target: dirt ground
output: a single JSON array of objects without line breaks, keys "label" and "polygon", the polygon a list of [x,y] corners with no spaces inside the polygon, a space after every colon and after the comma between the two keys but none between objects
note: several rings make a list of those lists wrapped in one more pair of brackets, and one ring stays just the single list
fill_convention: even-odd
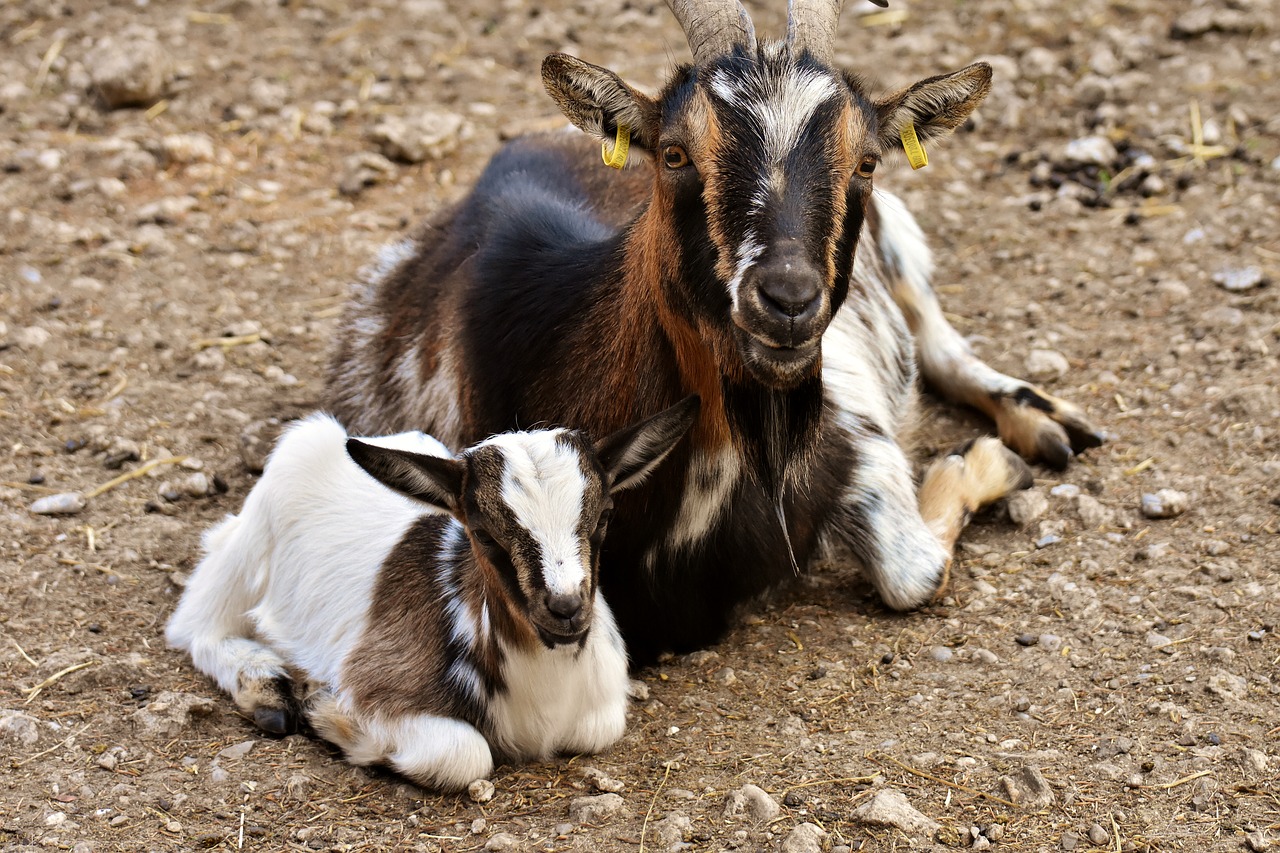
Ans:
[{"label": "dirt ground", "polygon": [[[207,3],[0,2],[0,388],[0,850],[817,850],[952,847],[1076,851],[1280,849],[1280,286],[1280,16],[1274,0],[893,2],[888,18],[850,0],[837,57],[882,90],[987,57],[998,81],[980,115],[915,174],[901,163],[875,179],[904,197],[935,246],[943,305],[989,361],[1084,406],[1110,437],[1059,476],[1041,468],[1032,495],[983,515],[961,540],[952,596],[926,611],[898,616],[881,607],[852,565],[827,566],[749,610],[722,645],[641,671],[626,738],[608,753],[498,769],[491,801],[430,794],[385,774],[350,768],[327,746],[301,736],[267,739],[160,637],[207,526],[243,501],[264,419],[296,417],[319,399],[328,344],[347,284],[378,248],[463,191],[503,138],[557,121],[536,70],[546,52],[565,49],[652,88],[688,48],[660,2],[374,1],[214,0]],[[978,417],[931,402],[923,456],[989,429]],[[30,505],[59,492],[86,494],[131,471],[73,515],[36,515]],[[897,790],[922,817],[877,826],[865,809]],[[112,68],[133,66],[143,105],[110,109]],[[1185,513],[1150,519],[1140,501],[1164,488],[1184,493]],[[783,4],[751,9],[763,35],[781,33]]]}]

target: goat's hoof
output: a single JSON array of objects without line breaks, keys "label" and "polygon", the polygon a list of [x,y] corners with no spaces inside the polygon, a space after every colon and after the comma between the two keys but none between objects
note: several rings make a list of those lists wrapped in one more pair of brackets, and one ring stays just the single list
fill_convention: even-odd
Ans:
[{"label": "goat's hoof", "polygon": [[999,400],[1000,411],[996,416],[998,430],[1002,440],[1029,461],[1038,461],[1055,470],[1064,470],[1075,456],[1104,442],[1104,436],[1075,405],[1046,393],[1032,386],[1025,386],[1016,393]]},{"label": "goat's hoof", "polygon": [[254,710],[253,717],[255,724],[261,729],[269,733],[282,736],[293,733],[294,729],[291,716],[286,709],[273,707],[259,707]]}]

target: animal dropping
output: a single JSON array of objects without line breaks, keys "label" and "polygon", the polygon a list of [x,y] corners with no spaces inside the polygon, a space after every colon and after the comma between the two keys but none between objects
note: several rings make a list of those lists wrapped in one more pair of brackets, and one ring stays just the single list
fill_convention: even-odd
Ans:
[{"label": "animal dropping", "polygon": [[557,752],[595,752],[612,744],[623,732],[629,683],[626,653],[611,610],[598,589],[600,555],[615,496],[640,484],[668,456],[698,415],[699,401],[694,396],[594,443],[578,430],[554,429],[494,435],[456,455],[420,431],[367,439],[351,438],[333,418],[317,413],[287,429],[239,515],[229,517],[205,534],[205,556],[193,572],[165,634],[170,645],[188,651],[196,667],[213,678],[260,727],[277,735],[298,730],[303,722],[359,765],[388,765],[421,786],[492,793],[492,785],[471,785],[489,774],[496,759],[545,758]]},{"label": "animal dropping", "polygon": [[[526,424],[567,424],[603,434],[696,392],[704,403],[697,421],[669,464],[618,499],[609,545],[602,552],[604,588],[635,662],[703,647],[723,636],[735,606],[807,568],[832,545],[853,552],[888,606],[908,610],[932,600],[946,585],[955,542],[974,511],[1032,482],[1022,457],[1060,469],[1102,438],[1080,408],[984,364],[946,319],[932,289],[933,259],[916,222],[897,198],[876,186],[881,161],[933,149],[977,108],[991,87],[992,67],[980,62],[878,96],[833,62],[841,0],[792,0],[783,39],[758,38],[752,20],[738,0],[668,0],[693,53],[651,97],[605,68],[559,52],[544,58],[541,74],[546,91],[582,136],[561,132],[519,137],[497,152],[467,197],[436,214],[416,238],[391,247],[354,288],[338,331],[325,403],[351,431],[374,434],[423,427],[455,450]],[[1002,440],[982,438],[934,461],[919,483],[903,445],[916,417],[917,380],[920,376],[945,397],[988,414]],[[625,138],[627,168],[607,169],[617,161]]]}]

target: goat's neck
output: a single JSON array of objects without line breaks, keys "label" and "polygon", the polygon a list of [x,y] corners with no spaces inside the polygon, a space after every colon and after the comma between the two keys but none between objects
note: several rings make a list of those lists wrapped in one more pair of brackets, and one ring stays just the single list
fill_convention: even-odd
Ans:
[{"label": "goat's neck", "polygon": [[684,292],[678,285],[688,272],[683,268],[679,244],[669,222],[652,206],[634,223],[628,242],[623,293],[641,293],[644,321],[650,323],[655,305],[659,329],[672,348],[680,377],[680,394],[695,392],[703,397],[700,420],[690,433],[692,447],[709,452],[733,442],[761,487],[778,500],[787,485],[801,479],[819,439],[822,416],[823,392],[820,370],[790,390],[778,390],[764,385],[747,374],[732,338],[698,320],[689,308],[673,304],[674,294]]},{"label": "goat's neck", "polygon": [[628,311],[638,323],[636,340],[643,340],[642,328],[652,330],[656,318],[658,333],[670,347],[679,376],[679,384],[670,402],[688,393],[698,393],[702,400],[701,415],[688,436],[693,447],[711,450],[731,442],[724,404],[722,365],[736,362],[736,355],[728,352],[716,333],[698,322],[688,307],[673,304],[673,296],[683,275],[679,244],[668,223],[652,206],[633,223],[625,249],[623,298],[634,311]]}]

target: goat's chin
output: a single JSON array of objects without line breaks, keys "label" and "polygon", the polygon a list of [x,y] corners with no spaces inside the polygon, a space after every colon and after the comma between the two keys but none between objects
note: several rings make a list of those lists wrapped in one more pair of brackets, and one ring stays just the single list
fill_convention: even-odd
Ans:
[{"label": "goat's chin", "polygon": [[769,387],[779,390],[788,390],[795,387],[813,374],[819,359],[821,348],[820,337],[797,347],[779,347],[737,329],[738,348],[747,371],[752,378]]},{"label": "goat's chin", "polygon": [[581,645],[587,635],[588,626],[575,631],[561,631],[557,629],[550,629],[534,622],[534,627],[540,641],[549,649],[563,646],[576,645]]}]

